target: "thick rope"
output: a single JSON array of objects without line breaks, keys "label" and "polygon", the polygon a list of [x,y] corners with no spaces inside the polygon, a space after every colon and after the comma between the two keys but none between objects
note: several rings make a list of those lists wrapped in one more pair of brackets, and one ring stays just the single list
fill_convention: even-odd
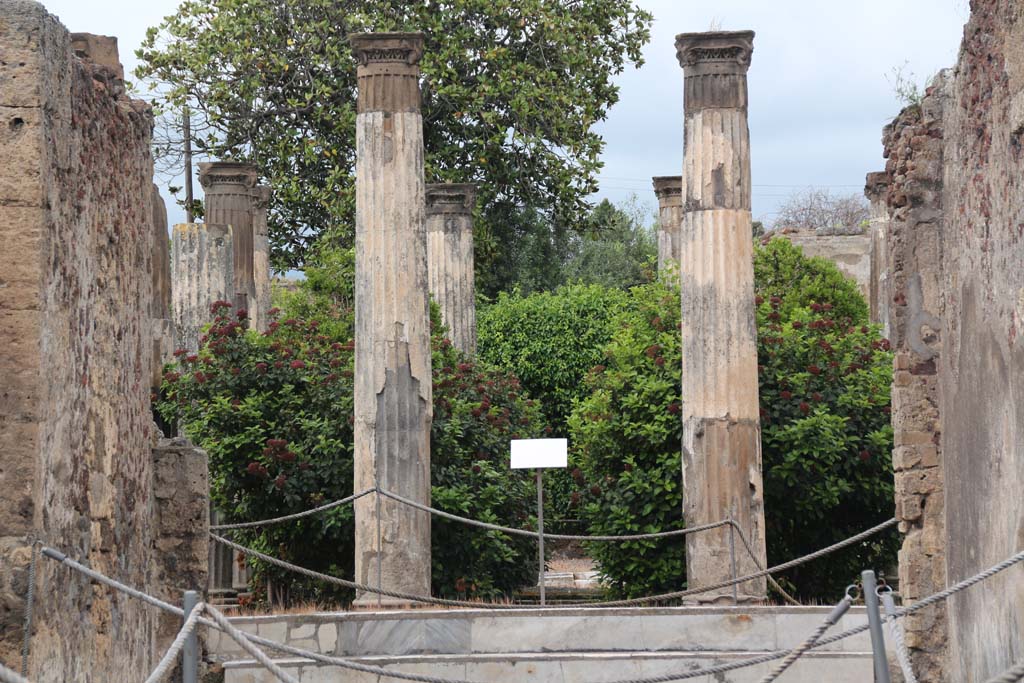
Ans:
[{"label": "thick rope", "polygon": [[159,683],[164,680],[171,671],[176,663],[177,659],[187,640],[197,626],[205,608],[205,603],[199,602],[195,606],[171,645],[144,683]]},{"label": "thick rope", "polygon": [[205,610],[221,630],[234,640],[240,646],[283,683],[298,683],[297,679],[283,670],[261,650],[250,641],[243,632],[233,626],[221,612],[211,606],[207,606]]},{"label": "thick rope", "polygon": [[772,683],[798,659],[816,644],[821,637],[827,630],[836,624],[849,609],[853,602],[851,597],[847,595],[838,603],[822,624],[817,627],[814,632],[797,647],[790,651],[774,669],[761,679],[760,683]]},{"label": "thick rope", "polygon": [[1001,674],[998,675],[987,680],[985,683],[1016,683],[1024,678],[1024,660]]},{"label": "thick rope", "polygon": [[30,683],[25,677],[1,664],[0,665],[0,683]]},{"label": "thick rope", "polygon": [[918,683],[912,667],[910,656],[905,643],[903,629],[897,620],[897,610],[891,590],[887,590],[879,594],[886,614],[886,618],[892,637],[897,659],[904,677],[904,683]]},{"label": "thick rope", "polygon": [[301,512],[279,517],[250,522],[218,525],[213,525],[208,528],[212,531],[217,530],[226,530],[246,528],[271,525],[294,520],[317,514],[352,502],[362,497],[375,492],[376,489],[371,488],[360,492],[348,497],[338,500]]},{"label": "thick rope", "polygon": [[[544,534],[544,539],[561,540],[571,540],[597,542],[632,541],[681,536],[725,526],[730,524],[731,520],[722,521],[680,529],[661,532],[621,535],[586,535]],[[452,514],[417,502],[388,491],[381,489],[380,494],[410,507],[444,518],[461,523],[508,534],[539,538],[540,534],[534,531],[497,525]]]},{"label": "thick rope", "polygon": [[32,632],[32,627],[36,578],[39,548],[43,545],[41,541],[30,536],[28,540],[31,544],[31,552],[28,573],[28,584],[26,596],[23,632],[23,642],[21,656],[21,676],[27,676]]},{"label": "thick rope", "polygon": [[605,607],[630,606],[653,602],[672,600],[700,594],[724,588],[781,572],[806,563],[861,541],[895,524],[899,521],[893,518],[842,541],[804,556],[751,574],[702,587],[645,597],[595,603],[563,603],[563,605]]},{"label": "thick rope", "polygon": [[[760,571],[764,569],[753,549],[753,548],[742,529],[734,520],[730,520],[734,530],[737,532],[753,563],[756,569]],[[769,574],[767,579],[771,586],[790,604],[796,606],[802,606],[802,604],[793,597]]]}]

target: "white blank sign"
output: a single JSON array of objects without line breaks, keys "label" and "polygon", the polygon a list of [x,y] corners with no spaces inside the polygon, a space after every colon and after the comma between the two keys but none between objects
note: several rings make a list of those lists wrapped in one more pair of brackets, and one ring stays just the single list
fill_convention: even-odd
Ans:
[{"label": "white blank sign", "polygon": [[543,439],[511,440],[511,468],[515,469],[556,468],[567,468],[567,439]]}]

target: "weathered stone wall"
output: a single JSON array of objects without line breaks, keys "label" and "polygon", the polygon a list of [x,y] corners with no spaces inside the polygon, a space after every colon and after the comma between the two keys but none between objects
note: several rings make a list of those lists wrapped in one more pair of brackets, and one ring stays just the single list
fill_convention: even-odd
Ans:
[{"label": "weathered stone wall", "polygon": [[[150,328],[152,236],[151,113],[145,104],[127,99],[117,72],[73,55],[68,32],[40,4],[26,0],[0,0],[0,167],[0,402],[0,548],[9,548],[34,531],[49,544],[128,584],[150,588],[152,483],[149,380],[153,347]],[[39,682],[141,680],[152,663],[156,614],[137,601],[101,588],[46,559],[40,563],[30,678]],[[3,596],[3,660],[10,665],[20,630],[11,633],[12,622],[20,622],[21,607],[9,592]],[[0,574],[15,573],[28,554],[19,550],[18,564],[0,566]]]},{"label": "weathered stone wall", "polygon": [[[206,453],[185,438],[161,439],[153,449],[154,545],[153,557],[155,592],[157,596],[175,604],[180,604],[185,590],[205,591],[208,579],[209,523],[209,495],[208,462]],[[157,635],[157,650],[162,651],[170,644],[182,624],[179,618],[162,613]]]},{"label": "weathered stone wall", "polygon": [[[974,0],[946,113],[944,156],[944,203],[946,226],[943,235],[941,334],[942,354],[939,375],[942,403],[941,449],[946,485],[946,561],[948,581],[957,582],[1024,548],[1024,323],[1024,3],[1019,0]],[[948,681],[983,681],[1024,658],[1024,568],[1019,567],[951,600]]]},{"label": "weathered stone wall", "polygon": [[[891,305],[889,327],[895,353],[892,398],[892,419],[895,432],[894,466],[896,491],[896,514],[905,537],[900,554],[900,591],[905,601],[919,599],[945,587],[945,514],[940,440],[942,430],[938,370],[942,357],[939,319],[942,296],[940,276],[943,255],[942,236],[944,229],[942,206],[943,115],[949,84],[941,78],[920,107],[905,110],[885,131],[883,140],[891,185],[888,190]],[[923,680],[941,680],[947,634],[945,605],[935,606],[904,619],[907,643],[914,651],[914,663]]]},{"label": "weathered stone wall", "polygon": [[[887,174],[889,323],[896,351],[893,399],[897,509],[906,538],[900,556],[901,592],[911,600],[970,576],[1024,548],[1024,355],[1019,338],[1024,326],[1024,285],[1020,276],[1024,254],[1024,6],[1020,0],[974,0],[957,67],[937,78],[921,106],[908,108],[886,129]],[[947,605],[906,621],[920,680],[984,681],[1024,657],[1024,570],[1017,567],[951,599]]]}]

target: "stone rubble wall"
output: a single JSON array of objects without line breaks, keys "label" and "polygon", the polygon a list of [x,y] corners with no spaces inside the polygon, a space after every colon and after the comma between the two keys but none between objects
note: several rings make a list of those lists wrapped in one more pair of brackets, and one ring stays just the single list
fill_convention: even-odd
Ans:
[{"label": "stone rubble wall", "polygon": [[[945,516],[941,443],[941,422],[938,371],[942,351],[938,317],[942,296],[939,275],[943,255],[941,239],[944,228],[942,206],[943,112],[948,96],[948,82],[940,78],[920,107],[907,108],[886,130],[883,139],[890,185],[887,195],[889,218],[890,285],[893,296],[888,324],[895,354],[892,393],[892,420],[895,432],[893,463],[895,473],[896,515],[905,538],[899,554],[900,591],[905,602],[919,599],[946,587],[945,548]],[[947,639],[946,607],[940,604],[904,619],[907,645],[911,648],[915,670],[923,680],[941,680]]]},{"label": "stone rubble wall", "polygon": [[[1024,327],[1024,132],[1024,4],[1019,0],[974,0],[956,68],[938,75],[920,106],[907,107],[885,131],[888,218],[885,257],[887,317],[896,352],[893,397],[897,514],[906,537],[900,555],[901,594],[910,601],[974,574],[1024,548],[1024,352],[1019,338]],[[907,619],[907,638],[921,680],[983,681],[999,673],[1024,656],[1024,569],[1016,568],[952,599],[947,605]],[[871,174],[868,185],[877,184],[878,176]]]},{"label": "stone rubble wall", "polygon": [[[118,579],[145,589],[150,587],[151,509],[151,418],[149,394],[151,363],[152,160],[150,150],[152,118],[148,105],[127,98],[116,70],[73,56],[68,31],[38,3],[23,0],[1,0],[0,11],[0,157],[0,230],[5,248],[0,254],[0,444],[0,483],[5,501],[0,506],[0,537],[8,547],[36,530],[49,544]],[[156,615],[138,602],[106,591],[46,559],[40,565],[29,677],[35,681],[100,681],[141,679],[152,662]],[[10,665],[22,609],[5,595],[2,659]],[[20,567],[4,567],[21,586]],[[16,550],[20,566],[27,553]]]}]

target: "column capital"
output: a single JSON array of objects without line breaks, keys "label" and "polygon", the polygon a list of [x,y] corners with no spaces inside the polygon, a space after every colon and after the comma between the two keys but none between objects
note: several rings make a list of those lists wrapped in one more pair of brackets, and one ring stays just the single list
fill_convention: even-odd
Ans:
[{"label": "column capital", "polygon": [[677,35],[675,44],[677,57],[686,77],[710,74],[745,74],[750,66],[753,49],[753,40],[755,35],[753,31],[737,31],[733,32],[716,31],[699,33],[684,33]]},{"label": "column capital", "polygon": [[671,203],[673,199],[681,203],[682,187],[682,176],[660,176],[651,178],[654,191],[660,203]]},{"label": "column capital", "polygon": [[225,161],[205,162],[199,164],[199,181],[206,192],[219,185],[240,185],[250,189],[255,187],[258,179],[258,169],[253,165],[241,162]]},{"label": "column capital", "polygon": [[419,64],[424,48],[424,34],[407,32],[403,33],[365,33],[349,35],[349,41],[357,66],[358,92],[357,113],[378,111],[401,112],[416,112],[420,111]]},{"label": "column capital", "polygon": [[425,199],[427,215],[445,214],[461,214],[468,215],[472,213],[476,202],[476,184],[470,183],[457,184],[453,183],[435,183],[425,185]]}]

